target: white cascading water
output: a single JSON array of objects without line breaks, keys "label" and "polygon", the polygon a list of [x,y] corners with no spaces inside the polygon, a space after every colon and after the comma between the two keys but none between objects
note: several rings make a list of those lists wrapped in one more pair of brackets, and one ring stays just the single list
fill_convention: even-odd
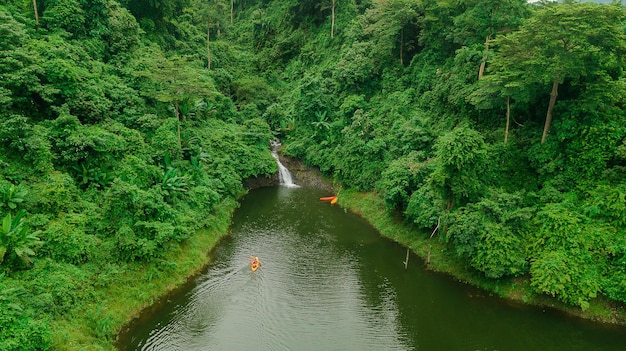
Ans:
[{"label": "white cascading water", "polygon": [[279,174],[279,184],[288,187],[300,187],[294,183],[291,174],[287,168],[281,163],[277,152],[277,148],[281,145],[279,141],[272,141],[272,155],[275,159],[277,163]]}]

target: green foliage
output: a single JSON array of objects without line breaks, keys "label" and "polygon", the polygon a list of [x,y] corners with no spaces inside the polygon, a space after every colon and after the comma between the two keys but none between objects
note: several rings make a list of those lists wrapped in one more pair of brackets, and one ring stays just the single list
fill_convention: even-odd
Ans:
[{"label": "green foliage", "polygon": [[262,111],[266,109],[274,100],[276,94],[271,86],[270,86],[260,77],[246,77],[235,80],[231,83],[234,91],[236,103],[240,106],[244,106],[247,104],[254,103]]},{"label": "green foliage", "polygon": [[97,248],[101,246],[102,242],[94,235],[85,233],[89,223],[85,215],[75,214],[68,214],[65,216],[47,223],[46,228],[41,234],[44,243],[39,252],[41,256],[51,258],[58,262],[62,262],[74,264],[82,264],[90,261],[96,256],[102,255]]},{"label": "green foliage", "polygon": [[416,45],[415,40],[419,32],[417,25],[421,18],[418,8],[418,3],[408,0],[394,0],[390,1],[375,1],[362,18],[363,24],[363,30],[362,34],[368,39],[367,41],[371,46],[369,51],[369,55],[375,66],[380,70],[383,63],[388,63],[390,58],[395,57],[399,58],[398,63],[410,62],[411,57],[405,58],[404,51],[409,51]]},{"label": "green foliage", "polygon": [[148,160],[129,154],[124,157],[119,163],[115,171],[117,177],[118,177],[125,182],[139,186],[151,186],[157,183],[161,179],[162,169],[158,166],[150,163]]},{"label": "green foliage", "polygon": [[5,183],[0,185],[0,193],[2,202],[0,202],[0,208],[7,207],[9,211],[13,211],[17,209],[27,198],[28,191],[21,183],[17,186],[11,183]]},{"label": "green foliage", "polygon": [[539,229],[532,243],[531,284],[537,291],[555,296],[568,303],[579,306],[584,309],[588,307],[590,299],[596,297],[600,291],[602,278],[607,262],[606,250],[611,237],[604,229],[587,222],[586,218],[575,212],[565,202],[558,204],[549,204],[543,207],[538,213],[535,220],[539,225]]},{"label": "green foliage", "polygon": [[[626,246],[622,241],[622,247],[621,251],[615,255],[614,260],[610,262],[610,266],[602,282],[603,293],[609,298],[617,301],[626,302],[626,289],[623,288],[626,286],[626,253],[623,251]],[[622,239],[624,236],[622,232]]]},{"label": "green foliage", "polygon": [[337,63],[333,70],[333,78],[340,84],[343,89],[350,90],[362,91],[371,84],[376,83],[372,78],[376,77],[374,66],[369,56],[370,48],[370,44],[363,42],[358,42],[353,44],[342,53],[342,57]]},{"label": "green foliage", "polygon": [[445,234],[447,240],[453,243],[456,250],[459,255],[468,259],[471,266],[482,272],[489,278],[498,278],[509,275],[517,276],[528,272],[528,263],[527,258],[529,229],[528,222],[532,217],[532,209],[523,207],[522,198],[519,194],[508,194],[493,190],[487,196],[478,201],[451,213],[445,219],[448,228]]},{"label": "green foliage", "polygon": [[626,184],[623,183],[618,185],[598,185],[593,189],[588,189],[589,197],[587,198],[585,211],[588,216],[592,218],[601,218],[609,222],[615,223],[615,225],[622,228],[626,226]]},{"label": "green foliage", "polygon": [[381,179],[377,185],[381,192],[385,201],[386,206],[391,209],[405,209],[409,201],[410,196],[417,187],[423,186],[427,178],[433,170],[428,166],[433,164],[426,162],[423,153],[413,151],[408,155],[391,162],[387,168],[383,171]]},{"label": "green foliage", "polygon": [[166,247],[171,240],[181,240],[181,235],[170,223],[137,221],[132,227],[126,226],[122,226],[115,235],[115,247],[117,251],[117,256],[125,261],[146,260],[157,258],[162,256]]},{"label": "green foliage", "polygon": [[99,167],[92,165],[89,159],[81,162],[77,165],[72,166],[73,169],[77,174],[76,178],[81,186],[87,187],[90,183],[97,187],[104,187],[110,184],[113,179],[113,175],[101,171]]},{"label": "green foliage", "polygon": [[6,154],[8,159],[14,159],[17,155],[32,164],[26,169],[20,167],[15,161],[11,167],[16,167],[7,173],[17,173],[25,175],[35,172],[46,174],[53,169],[51,147],[49,140],[47,138],[47,129],[39,125],[33,125],[29,123],[28,118],[17,115],[11,115],[0,122],[0,140],[5,146],[0,154]]},{"label": "green foliage", "polygon": [[175,192],[187,192],[187,183],[186,185],[187,177],[185,176],[179,176],[177,168],[168,167],[163,176],[161,184],[162,189],[166,191],[169,195]]},{"label": "green foliage", "polygon": [[151,138],[151,144],[154,149],[154,152],[160,155],[171,155],[177,158],[182,154],[181,146],[178,141],[177,130],[179,123],[177,119],[173,118],[169,118],[165,120],[162,120],[160,125]]},{"label": "green foliage", "polygon": [[44,213],[65,213],[80,209],[82,206],[82,200],[80,199],[79,190],[76,186],[75,182],[72,177],[65,173],[58,172],[54,172],[34,184],[32,189],[32,193],[36,194],[36,199],[33,206],[35,211],[40,211]]},{"label": "green foliage", "polygon": [[76,36],[83,34],[85,19],[84,12],[78,0],[55,0],[51,1],[46,1],[46,7],[42,17],[42,24],[51,30],[62,29]]},{"label": "green foliage", "polygon": [[[388,209],[401,211],[408,222],[431,231],[439,222],[444,237],[470,267],[493,279],[530,274],[534,292],[551,294],[567,303],[586,308],[590,299],[601,293],[620,296],[622,247],[618,235],[622,226],[624,149],[623,92],[623,6],[571,3],[529,7],[525,0],[440,2],[427,0],[422,2],[386,1],[364,4],[364,9],[342,33],[339,46],[326,40],[328,34],[312,30],[310,40],[286,66],[287,86],[264,114],[276,132],[287,136],[286,152],[319,167],[346,186],[380,192]],[[270,48],[281,35],[276,2],[270,2],[250,17],[258,26],[254,47]],[[539,145],[537,131],[544,121],[549,89],[556,82],[560,99],[553,111],[558,115],[546,143]],[[563,268],[564,284],[547,270],[550,265]],[[299,28],[314,28],[321,19],[316,16]],[[575,219],[572,223],[548,224],[560,217]],[[477,82],[479,66],[486,63],[486,74]],[[270,76],[278,71],[268,64],[263,72]]]},{"label": "green foliage", "polygon": [[354,116],[352,125],[343,130],[346,132],[344,143],[335,149],[335,153],[337,176],[348,185],[360,189],[368,189],[372,188],[382,172],[385,164],[381,161],[386,159],[386,146],[383,140],[373,137],[374,129],[374,125],[370,124],[368,115],[357,111]]},{"label": "green foliage", "polygon": [[604,77],[596,82],[590,82],[580,98],[569,102],[566,107],[561,107],[557,111],[565,118],[554,123],[553,130],[554,138],[551,142],[557,144],[547,150],[549,158],[559,166],[560,170],[552,170],[552,172],[563,172],[568,179],[598,179],[609,166],[615,162],[615,151],[620,143],[626,136],[626,117],[620,110],[615,108],[623,103],[623,93],[625,88],[622,82],[614,82]]},{"label": "green foliage", "polygon": [[437,167],[432,175],[433,182],[440,190],[444,199],[448,202],[448,208],[452,207],[456,201],[463,203],[469,200],[475,200],[485,187],[481,180],[484,172],[487,151],[483,136],[477,131],[468,127],[460,126],[439,138],[434,145],[435,154],[438,160]]},{"label": "green foliage", "polygon": [[24,288],[28,290],[33,299],[33,306],[40,310],[44,310],[53,315],[60,316],[77,307],[93,294],[93,287],[91,281],[93,278],[90,271],[68,263],[58,263],[48,259],[44,259],[37,263],[32,270],[28,271],[23,277],[26,281]]},{"label": "green foliage", "polygon": [[[436,225],[440,220],[446,209],[447,205],[445,201],[440,195],[438,190],[433,184],[432,180],[427,178],[425,182],[418,187],[411,195],[405,211],[405,216],[416,225],[420,228],[436,228]],[[434,170],[434,165],[425,165]]]},{"label": "green foliage", "polygon": [[550,85],[552,88],[542,138],[543,143],[550,128],[553,109],[557,97],[559,84],[567,83],[574,85],[579,82],[583,84],[587,79],[604,76],[613,69],[613,65],[621,61],[626,43],[623,31],[623,21],[626,14],[620,5],[600,5],[586,2],[551,6],[541,6],[523,24],[519,30],[500,37],[496,40],[500,48],[495,60],[507,79],[508,84],[523,86],[538,84],[544,85],[547,94]]},{"label": "green foliage", "polygon": [[0,309],[2,312],[0,315],[0,349],[10,351],[25,351],[46,350],[50,348],[51,344],[51,336],[48,322],[40,319],[35,318],[35,313],[31,310],[26,310],[23,306],[27,303],[25,290],[14,280],[7,278],[4,274],[0,274]]},{"label": "green foliage", "polygon": [[42,243],[39,238],[40,232],[36,231],[34,232],[26,226],[23,219],[26,214],[26,210],[20,210],[13,216],[10,212],[3,218],[2,227],[0,227],[0,264],[4,263],[6,267],[13,270],[24,266],[29,266],[33,261],[32,259],[36,254],[34,250],[39,247]]},{"label": "green foliage", "polygon": [[[218,205],[244,193],[242,180],[276,172],[268,141],[280,135],[289,153],[319,168],[347,187],[380,191],[388,209],[400,212],[408,222],[429,232],[439,223],[442,236],[472,269],[494,279],[529,274],[534,292],[552,295],[569,304],[585,307],[596,294],[624,302],[626,204],[623,177],[626,160],[623,6],[575,3],[528,6],[524,0],[402,1],[338,2],[334,36],[330,38],[330,2],[268,0],[236,3],[232,13],[227,1],[171,1],[52,0],[38,3],[40,22],[37,27],[30,3],[0,5],[0,211],[6,225],[2,239],[2,269],[12,275],[0,280],[0,349],[49,350],[55,321],[79,313],[84,303],[98,304],[97,288],[115,282],[118,273],[141,266],[152,272],[169,250],[175,250],[200,228],[214,226]],[[93,311],[81,329],[108,341],[116,328],[108,310]],[[537,132],[544,121],[550,85],[556,81],[559,87],[555,122],[546,143],[539,145]],[[485,76],[477,81],[478,68],[486,62]],[[502,143],[504,130],[510,131],[507,143]]]},{"label": "green foliage", "polygon": [[580,257],[574,254],[561,251],[553,251],[544,254],[541,258],[533,261],[531,265],[531,270],[532,278],[531,285],[539,292],[557,296],[564,301],[573,305],[579,306],[583,309],[588,308],[590,299],[596,297],[599,289],[599,283],[597,279],[598,273],[594,268],[593,262],[586,257]]},{"label": "green foliage", "polygon": [[119,54],[130,51],[137,46],[140,40],[140,32],[139,25],[136,19],[132,16],[128,10],[120,6],[115,2],[111,2],[108,13],[108,31],[106,35],[106,39],[108,46],[109,54],[113,56]]},{"label": "green foliage", "polygon": [[523,19],[530,15],[526,0],[467,0],[463,2],[466,7],[464,12],[454,17],[453,37],[455,41],[467,45],[478,44],[483,44],[486,38],[493,39],[496,35],[518,27]]},{"label": "green foliage", "polygon": [[[189,57],[180,56],[166,57],[157,47],[146,47],[140,52],[139,59],[133,63],[133,67],[132,74],[139,79],[143,79],[145,84],[142,88],[143,94],[160,102],[175,104],[186,99],[212,96],[215,91],[213,82],[210,76],[206,70],[199,69],[196,62],[191,61]],[[178,111],[175,111],[178,119]]]}]

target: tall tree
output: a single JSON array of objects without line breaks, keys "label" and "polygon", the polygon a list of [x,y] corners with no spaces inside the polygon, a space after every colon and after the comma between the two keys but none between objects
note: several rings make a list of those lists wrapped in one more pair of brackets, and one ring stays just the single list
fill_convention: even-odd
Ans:
[{"label": "tall tree", "polygon": [[421,0],[420,7],[423,15],[420,21],[419,44],[427,49],[432,50],[438,54],[446,56],[452,56],[459,46],[452,41],[451,33],[454,27],[453,19],[464,11],[458,0]]},{"label": "tall tree", "polygon": [[331,38],[335,37],[334,36],[335,20],[335,9],[336,1],[334,0],[332,0],[331,13]]},{"label": "tall tree", "polygon": [[460,125],[444,135],[438,138],[433,147],[437,161],[435,168],[430,177],[433,184],[439,191],[442,198],[447,204],[448,211],[456,204],[464,205],[470,200],[474,200],[484,193],[484,184],[483,180],[487,151],[483,136],[477,131],[465,125]]},{"label": "tall tree", "polygon": [[192,13],[197,23],[206,24],[206,39],[207,69],[211,70],[211,53],[210,49],[211,39],[211,30],[217,29],[217,35],[219,38],[220,32],[220,23],[225,23],[226,3],[220,0],[214,0],[209,2],[201,1],[196,1],[188,11]]},{"label": "tall tree", "polygon": [[551,4],[542,6],[521,26],[520,30],[501,37],[498,58],[505,67],[509,67],[517,72],[518,81],[528,81],[552,85],[541,142],[545,142],[553,117],[553,109],[557,99],[559,86],[567,80],[576,81],[583,77],[606,74],[607,62],[620,60],[625,50],[625,43],[623,29],[623,20],[626,14],[620,4],[600,5],[592,3],[575,3],[571,4]]},{"label": "tall tree", "polygon": [[33,0],[33,5],[35,18],[37,27],[39,26],[39,18],[37,6],[37,1],[35,0]]},{"label": "tall tree", "polygon": [[321,11],[326,11],[324,10],[330,9],[331,11],[331,38],[334,38],[335,18],[335,16],[336,0],[324,0],[323,2],[318,5],[319,6]]},{"label": "tall tree", "polygon": [[420,17],[417,6],[417,3],[411,0],[375,0],[372,7],[368,10],[364,16],[363,33],[371,37],[370,41],[374,43],[372,55],[373,59],[377,61],[381,60],[389,55],[395,48],[399,48],[399,61],[403,65],[403,47],[407,44],[404,39],[404,28],[410,26],[417,26],[416,23]]},{"label": "tall tree", "polygon": [[505,105],[505,120],[504,143],[508,143],[511,120],[511,106],[518,103],[527,104],[536,93],[536,84],[529,80],[524,80],[525,72],[517,70],[516,67],[508,66],[503,57],[497,55],[490,63],[488,74],[475,85],[468,97],[468,101],[479,109],[487,109],[500,108],[500,106]]},{"label": "tall tree", "polygon": [[134,74],[139,77],[144,77],[148,79],[146,94],[147,95],[161,102],[173,104],[175,116],[179,122],[178,123],[177,131],[179,144],[182,142],[180,136],[182,117],[180,110],[180,102],[186,100],[207,97],[213,94],[215,90],[212,80],[207,73],[195,68],[195,64],[185,57],[176,56],[169,58],[163,57],[160,50],[150,50],[152,53],[143,55],[138,65],[143,68]]},{"label": "tall tree", "polygon": [[490,43],[498,34],[514,30],[521,25],[521,21],[530,14],[529,8],[526,0],[465,0],[461,2],[467,9],[453,19],[455,26],[453,32],[454,40],[459,43],[465,45],[476,45],[480,39],[484,40],[484,52],[479,69],[478,80],[482,77],[485,68],[490,47]]}]

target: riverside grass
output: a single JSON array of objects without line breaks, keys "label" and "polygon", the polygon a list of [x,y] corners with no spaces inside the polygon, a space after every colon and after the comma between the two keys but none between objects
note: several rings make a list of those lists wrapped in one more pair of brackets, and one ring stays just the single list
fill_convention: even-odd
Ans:
[{"label": "riverside grass", "polygon": [[211,228],[199,230],[184,243],[174,248],[158,263],[129,264],[123,267],[123,271],[117,274],[113,282],[96,291],[92,301],[81,305],[83,309],[71,311],[62,319],[51,321],[53,342],[52,350],[83,351],[103,351],[116,350],[115,343],[121,330],[144,310],[169,293],[182,285],[199,272],[211,261],[208,252],[227,234],[231,219],[238,202],[233,199],[227,199],[222,202],[213,215],[215,219]]},{"label": "riverside grass", "polygon": [[382,199],[374,192],[363,193],[348,189],[342,189],[338,203],[345,208],[361,216],[379,231],[381,235],[397,242],[407,247],[426,264],[427,257],[431,257],[427,269],[450,275],[460,281],[483,289],[490,293],[515,302],[551,308],[562,311],[570,315],[609,324],[626,325],[626,306],[602,297],[595,298],[590,303],[589,308],[584,311],[579,308],[567,305],[550,296],[536,294],[530,288],[530,277],[505,278],[496,280],[486,278],[479,273],[465,266],[459,258],[446,246],[444,242],[436,237],[441,234],[437,233],[430,239],[431,234],[416,230],[399,218],[394,217],[385,207]]},{"label": "riverside grass", "polygon": [[[182,245],[170,251],[162,261],[168,263],[163,265],[145,264],[128,265],[116,278],[114,282],[97,291],[92,301],[82,306],[88,307],[66,314],[73,317],[54,320],[52,324],[53,344],[52,350],[116,351],[115,343],[121,330],[144,310],[186,282],[210,262],[208,253],[227,233],[233,213],[238,203],[231,199],[223,202],[214,215],[215,221],[212,228],[198,231]],[[430,262],[428,269],[448,274],[460,281],[477,286],[502,297],[523,303],[556,308],[570,314],[607,323],[626,324],[626,312],[602,298],[594,300],[587,311],[567,306],[550,297],[534,295],[529,288],[528,279],[523,277],[493,281],[484,278],[466,268],[441,240],[430,238],[430,233],[417,231],[387,212],[382,201],[375,193],[360,193],[352,190],[342,189],[339,198],[339,205],[363,217],[384,236],[406,246],[424,262],[430,250]],[[415,264],[420,261],[412,260],[409,264]]]}]

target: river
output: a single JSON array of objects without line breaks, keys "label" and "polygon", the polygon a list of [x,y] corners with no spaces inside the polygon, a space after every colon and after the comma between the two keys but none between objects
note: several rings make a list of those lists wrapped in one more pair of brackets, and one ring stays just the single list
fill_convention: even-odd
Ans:
[{"label": "river", "polygon": [[[234,216],[230,234],[211,252],[212,262],[201,275],[146,313],[121,336],[118,344],[119,350],[165,350],[169,351],[220,350],[448,350],[500,350],[512,351],[547,350],[626,351],[626,328],[599,324],[565,315],[559,312],[511,302],[495,297],[444,275],[425,270],[423,262],[412,256],[407,269],[403,266],[406,248],[383,238],[362,219],[338,206],[319,201],[319,197],[329,195],[317,189],[280,187],[256,189],[245,196]],[[259,256],[262,268],[252,273],[248,261],[251,256]]]}]

